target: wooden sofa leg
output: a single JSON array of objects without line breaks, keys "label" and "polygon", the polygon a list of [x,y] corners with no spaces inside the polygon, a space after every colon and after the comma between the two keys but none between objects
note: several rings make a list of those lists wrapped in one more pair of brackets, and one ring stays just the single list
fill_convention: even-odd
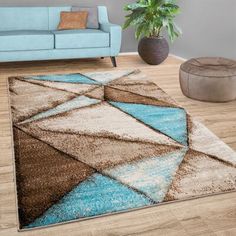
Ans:
[{"label": "wooden sofa leg", "polygon": [[113,65],[113,67],[117,67],[116,58],[114,57],[110,57],[111,59],[111,61]]}]

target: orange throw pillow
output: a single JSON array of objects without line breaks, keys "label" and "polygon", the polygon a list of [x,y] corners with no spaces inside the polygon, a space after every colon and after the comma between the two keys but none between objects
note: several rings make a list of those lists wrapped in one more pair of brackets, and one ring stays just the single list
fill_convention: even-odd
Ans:
[{"label": "orange throw pillow", "polygon": [[76,29],[85,29],[87,24],[88,12],[86,11],[79,11],[77,12],[61,12],[60,15],[60,22],[58,26],[58,30]]}]

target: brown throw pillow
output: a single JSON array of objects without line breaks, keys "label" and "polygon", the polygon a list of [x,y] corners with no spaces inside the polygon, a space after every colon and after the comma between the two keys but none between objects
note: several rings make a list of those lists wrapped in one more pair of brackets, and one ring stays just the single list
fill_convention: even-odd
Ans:
[{"label": "brown throw pillow", "polygon": [[79,11],[77,12],[61,12],[60,15],[60,22],[58,26],[58,30],[75,29],[85,29],[87,24],[88,12],[86,11]]},{"label": "brown throw pillow", "polygon": [[99,28],[98,17],[98,8],[96,7],[79,7],[76,6],[72,7],[72,12],[83,11],[87,11],[88,13],[87,28],[93,29],[97,29]]}]

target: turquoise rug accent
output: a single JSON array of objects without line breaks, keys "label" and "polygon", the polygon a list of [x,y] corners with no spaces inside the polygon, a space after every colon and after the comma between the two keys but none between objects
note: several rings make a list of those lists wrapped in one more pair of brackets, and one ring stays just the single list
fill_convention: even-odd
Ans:
[{"label": "turquoise rug accent", "polygon": [[110,169],[104,172],[121,182],[133,187],[133,188],[138,189],[144,193],[156,202],[162,202],[168,190],[169,186],[173,179],[175,174],[187,151],[185,147],[184,149],[179,151],[173,152],[160,156],[155,157],[151,157],[147,159],[141,160],[135,163],[132,163],[116,167],[114,169]]},{"label": "turquoise rug accent", "polygon": [[151,205],[153,201],[141,194],[132,190],[128,187],[108,177],[104,176],[100,174],[95,174],[76,187],[69,193],[65,196],[57,203],[47,210],[44,214],[26,227],[29,228],[43,226],[54,224],[77,219],[81,219],[87,217],[120,211],[130,208],[135,208],[147,206]]},{"label": "turquoise rug accent", "polygon": [[161,107],[149,105],[139,104],[128,103],[114,102],[109,102],[114,106],[119,108],[124,111],[141,121],[145,124],[149,125],[153,128],[160,131],[165,134],[172,138],[183,145],[187,146],[187,139],[188,135],[187,128],[186,113],[184,109],[178,108]]},{"label": "turquoise rug accent", "polygon": [[96,85],[100,84],[99,82],[91,79],[86,76],[85,76],[81,74],[70,74],[66,75],[46,75],[38,76],[26,77],[26,79],[37,80],[50,81],[57,82],[74,83],[92,84],[96,84]]}]

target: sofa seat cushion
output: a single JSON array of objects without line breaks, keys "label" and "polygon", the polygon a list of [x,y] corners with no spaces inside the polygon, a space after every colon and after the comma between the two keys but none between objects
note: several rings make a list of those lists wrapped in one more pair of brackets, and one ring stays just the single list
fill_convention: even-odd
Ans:
[{"label": "sofa seat cushion", "polygon": [[55,37],[55,48],[58,49],[68,49],[87,48],[94,48],[105,47],[109,47],[109,33],[107,33],[103,31],[95,29],[80,29],[78,30],[72,30],[54,31]]},{"label": "sofa seat cushion", "polygon": [[0,51],[17,51],[34,50],[53,49],[54,47],[54,37],[53,33],[49,31],[33,30],[23,30],[21,31],[0,31]]}]

